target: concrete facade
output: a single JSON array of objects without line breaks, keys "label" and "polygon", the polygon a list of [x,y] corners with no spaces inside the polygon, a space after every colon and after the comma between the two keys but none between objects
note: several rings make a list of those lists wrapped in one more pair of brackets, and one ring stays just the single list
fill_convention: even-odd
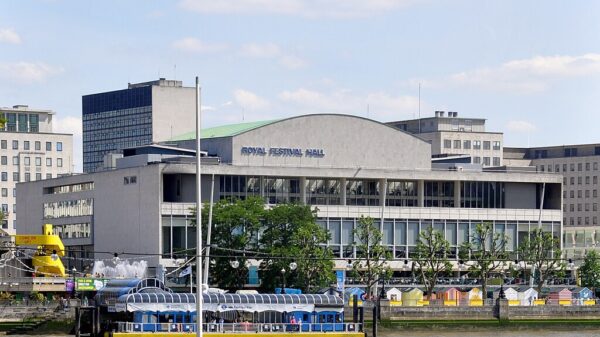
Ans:
[{"label": "concrete facade", "polygon": [[494,166],[504,166],[502,153],[503,141],[503,134],[499,132],[486,132],[485,125],[485,119],[477,118],[470,118],[458,117],[458,112],[452,112],[436,111],[435,116],[412,120],[389,122],[387,124],[407,132],[417,135],[421,138],[431,143],[431,152],[433,157],[445,157],[452,156],[467,155],[471,157],[472,163],[476,164],[480,164],[485,167]]},{"label": "concrete facade", "polygon": [[[234,197],[260,196],[270,205],[286,202],[304,203],[318,208],[318,223],[333,235],[329,244],[340,264],[357,255],[353,244],[352,231],[361,215],[374,217],[382,229],[384,243],[396,259],[391,267],[401,271],[403,259],[412,257],[419,231],[429,225],[444,232],[452,247],[451,257],[457,259],[457,249],[477,223],[493,222],[495,230],[505,232],[510,238],[509,249],[515,254],[517,245],[541,219],[544,228],[559,237],[562,230],[561,191],[561,177],[554,174],[520,172],[469,170],[431,170],[429,145],[422,139],[374,121],[346,115],[308,115],[276,121],[241,133],[202,141],[202,149],[221,158],[221,162],[210,157],[203,158],[202,194],[203,202],[209,201],[211,176],[215,177],[215,200]],[[112,256],[111,252],[125,252],[156,255],[143,257],[153,267],[159,264],[173,266],[173,252],[195,247],[195,229],[190,224],[195,198],[195,165],[191,156],[162,156],[140,154],[118,160],[116,170],[67,177],[19,185],[18,196],[25,207],[19,209],[25,219],[17,224],[19,233],[39,233],[41,222],[63,225],[88,221],[92,225],[89,238],[65,238],[65,245],[98,252],[95,257],[104,258]],[[53,202],[92,199],[93,211],[83,217],[52,211],[63,216],[45,219],[44,209]],[[86,191],[62,193],[42,193],[60,186],[75,186],[93,182],[93,187]],[[543,183],[547,184],[545,209],[540,212],[538,201]],[[145,164],[131,167],[132,162],[140,163],[140,158],[146,158]]]},{"label": "concrete facade", "polygon": [[5,219],[1,226],[3,232],[10,234],[15,234],[16,224],[17,197],[16,186],[18,182],[23,182],[54,178],[73,172],[72,134],[52,133],[54,111],[39,109],[33,109],[23,105],[19,105],[12,108],[0,108],[0,112],[8,121],[0,133],[0,208],[5,215]]}]

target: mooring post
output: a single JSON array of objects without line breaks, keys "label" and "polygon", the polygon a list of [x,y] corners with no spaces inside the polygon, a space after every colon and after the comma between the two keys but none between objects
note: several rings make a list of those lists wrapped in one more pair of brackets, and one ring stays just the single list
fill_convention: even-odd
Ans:
[{"label": "mooring post", "polygon": [[377,337],[377,320],[379,308],[376,304],[373,308],[373,317],[372,321],[373,327],[373,337]]},{"label": "mooring post", "polygon": [[358,297],[355,293],[353,296],[353,323],[357,323],[358,321]]},{"label": "mooring post", "polygon": [[80,337],[81,336],[80,332],[81,324],[81,313],[80,308],[79,306],[75,308],[76,322],[75,329],[75,333],[76,337]]}]

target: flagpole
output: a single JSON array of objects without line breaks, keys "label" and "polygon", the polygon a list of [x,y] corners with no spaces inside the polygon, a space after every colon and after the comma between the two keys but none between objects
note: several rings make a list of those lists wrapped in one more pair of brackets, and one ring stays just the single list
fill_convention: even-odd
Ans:
[{"label": "flagpole", "polygon": [[200,144],[201,134],[201,89],[199,83],[199,79],[196,75],[196,216],[197,238],[196,261],[196,337],[203,337],[202,300],[202,233],[201,210],[201,148]]}]

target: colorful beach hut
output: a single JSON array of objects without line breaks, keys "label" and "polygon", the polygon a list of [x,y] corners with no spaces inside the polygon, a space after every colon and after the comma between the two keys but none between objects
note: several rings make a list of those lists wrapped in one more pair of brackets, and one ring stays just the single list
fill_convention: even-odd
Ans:
[{"label": "colorful beach hut", "polygon": [[386,298],[390,301],[390,305],[401,305],[402,296],[402,292],[399,289],[395,288],[391,288],[386,291]]},{"label": "colorful beach hut", "polygon": [[548,300],[553,304],[557,304],[567,306],[571,305],[572,301],[572,293],[569,289],[565,288],[561,288],[563,289],[559,289],[551,290],[551,291],[548,296]]},{"label": "colorful beach hut", "polygon": [[350,288],[345,289],[344,294],[344,301],[347,303],[351,306],[353,305],[352,300],[353,302],[353,295],[357,295],[358,301],[357,305],[362,305],[362,301],[365,293],[365,291],[360,288],[354,287]]},{"label": "colorful beach hut", "polygon": [[[503,289],[505,296],[505,297],[509,302],[509,306],[516,306],[520,305],[520,301],[518,296],[518,292],[517,290],[513,288],[508,287]],[[500,287],[493,292],[493,298],[496,299],[499,297],[500,289]]]},{"label": "colorful beach hut", "polygon": [[577,287],[571,289],[572,295],[573,300],[577,300],[575,301],[580,305],[594,305],[595,303],[594,296],[592,291],[586,287]]},{"label": "colorful beach hut", "polygon": [[460,293],[460,300],[461,304],[466,304],[470,306],[482,306],[483,304],[483,300],[482,293],[481,289],[477,288],[469,288],[462,290]]},{"label": "colorful beach hut", "polygon": [[402,306],[422,306],[423,304],[423,291],[418,288],[410,288],[403,291],[401,296],[402,300]]},{"label": "colorful beach hut", "polygon": [[459,301],[460,296],[460,292],[457,288],[451,287],[450,288],[446,288],[440,289],[437,293],[437,298],[443,300],[443,304],[446,306],[457,306]]},{"label": "colorful beach hut", "polygon": [[534,288],[530,287],[521,287],[519,288],[518,289],[518,297],[521,306],[531,306],[536,304],[536,300],[538,300],[538,293]]}]

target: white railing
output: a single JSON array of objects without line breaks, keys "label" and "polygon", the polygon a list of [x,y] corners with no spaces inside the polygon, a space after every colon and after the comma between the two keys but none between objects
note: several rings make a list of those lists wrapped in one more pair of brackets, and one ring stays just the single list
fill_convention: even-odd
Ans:
[{"label": "white railing", "polygon": [[[267,333],[298,332],[296,333],[309,332],[334,331],[355,332],[362,331],[361,323],[263,323],[255,323],[243,322],[241,323],[208,323],[202,324],[204,332],[229,333]],[[117,326],[118,332],[196,332],[196,323],[147,323],[125,322],[117,322]]]}]

